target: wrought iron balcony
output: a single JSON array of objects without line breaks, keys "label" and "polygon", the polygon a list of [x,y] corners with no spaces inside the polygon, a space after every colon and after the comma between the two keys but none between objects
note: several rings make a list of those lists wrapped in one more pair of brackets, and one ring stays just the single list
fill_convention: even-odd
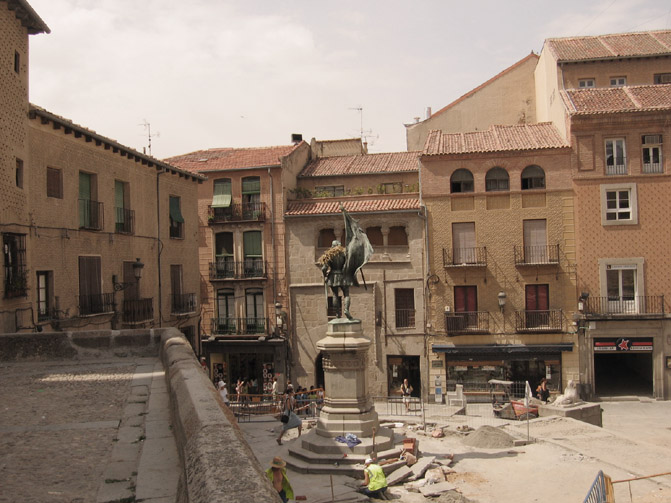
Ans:
[{"label": "wrought iron balcony", "polygon": [[250,221],[265,221],[266,217],[266,205],[262,202],[256,203],[234,203],[227,207],[216,207],[208,206],[208,221],[209,225],[229,222]]},{"label": "wrought iron balcony", "polygon": [[226,257],[209,264],[209,272],[210,280],[245,279],[262,278],[266,278],[267,274],[267,263],[261,258],[248,258],[242,261],[236,261],[230,260]]},{"label": "wrought iron balcony", "polygon": [[486,247],[472,247],[474,248],[443,249],[443,260],[445,268],[460,267],[485,267],[487,264],[487,251]]},{"label": "wrought iron balcony", "polygon": [[153,303],[153,298],[143,298],[145,299],[128,300],[124,300],[122,308],[123,319],[123,323],[128,324],[139,324],[154,320]]},{"label": "wrought iron balcony", "polygon": [[103,203],[86,199],[78,199],[79,207],[79,228],[91,230],[103,230],[103,218],[104,214],[103,207]]},{"label": "wrought iron balcony", "polygon": [[445,322],[447,336],[469,334],[485,334],[489,333],[489,312],[451,312],[445,314]]},{"label": "wrought iron balcony", "polygon": [[583,314],[587,316],[608,316],[612,315],[621,316],[636,316],[657,315],[661,316],[665,314],[664,299],[664,295],[660,296],[644,296],[622,297],[589,297],[583,301]]},{"label": "wrought iron balcony", "polygon": [[269,322],[269,318],[262,318],[248,317],[238,318],[231,317],[227,318],[211,318],[211,334],[216,337],[243,336],[252,336],[255,338],[268,333]]},{"label": "wrought iron balcony", "polygon": [[171,294],[171,313],[175,315],[182,315],[186,314],[195,313],[197,308],[196,295],[195,293],[188,293],[184,294]]},{"label": "wrought iron balcony", "polygon": [[6,298],[13,298],[26,296],[28,289],[27,283],[28,279],[26,266],[22,265],[10,265],[5,267],[4,296]]},{"label": "wrought iron balcony", "polygon": [[103,293],[101,294],[78,295],[78,308],[80,316],[87,316],[99,314],[114,313],[114,293]]},{"label": "wrought iron balcony", "polygon": [[518,333],[530,332],[539,333],[554,333],[563,331],[563,311],[558,308],[553,310],[528,310],[515,312],[515,328]]},{"label": "wrought iron balcony", "polygon": [[125,234],[134,234],[134,210],[123,208],[116,207],[115,210],[115,232]]},{"label": "wrought iron balcony", "polygon": [[516,266],[535,265],[559,265],[559,245],[535,246],[514,246],[514,257]]}]

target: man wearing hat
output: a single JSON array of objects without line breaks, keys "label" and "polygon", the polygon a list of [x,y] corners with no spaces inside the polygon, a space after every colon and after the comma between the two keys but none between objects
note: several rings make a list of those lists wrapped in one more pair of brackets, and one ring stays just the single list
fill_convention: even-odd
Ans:
[{"label": "man wearing hat", "polygon": [[227,405],[229,405],[228,393],[226,387],[226,383],[222,380],[221,379],[218,383],[218,389],[223,401]]},{"label": "man wearing hat", "polygon": [[369,457],[365,461],[364,476],[364,481],[360,490],[364,494],[373,498],[386,499],[385,494],[387,487],[387,479],[381,466],[373,462],[373,459]]},{"label": "man wearing hat", "polygon": [[286,463],[280,456],[275,456],[270,466],[266,471],[266,475],[284,503],[287,503],[289,499],[294,499],[294,493],[290,483],[286,475]]}]

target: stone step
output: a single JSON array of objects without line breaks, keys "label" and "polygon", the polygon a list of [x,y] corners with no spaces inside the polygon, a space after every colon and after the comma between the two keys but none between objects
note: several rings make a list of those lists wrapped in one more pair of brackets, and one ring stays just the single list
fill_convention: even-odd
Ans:
[{"label": "stone step", "polygon": [[[343,463],[343,459],[334,460],[332,463],[313,463],[302,459],[296,456],[294,450],[290,448],[290,455],[286,460],[287,466],[293,470],[305,474],[322,474],[345,475],[355,478],[363,479],[363,462],[356,464],[349,464]],[[398,461],[382,466],[383,470],[387,474],[391,473],[400,467],[406,465],[405,461]]]},{"label": "stone step", "polygon": [[344,443],[337,442],[334,438],[318,435],[316,431],[312,430],[301,437],[301,447],[309,451],[324,454],[340,455],[345,454],[356,454],[363,455],[368,454],[374,451],[382,451],[392,449],[395,443],[395,436],[392,430],[385,428],[380,428],[380,430],[376,435],[375,444],[372,438],[360,438],[361,443],[350,448]]},{"label": "stone step", "polygon": [[[337,462],[341,465],[363,464],[365,460],[371,454],[357,454],[351,453],[337,454],[317,453],[298,446],[288,448],[290,456],[312,464],[327,464],[332,465]],[[378,460],[382,460],[401,456],[401,448],[394,448],[383,451],[377,453]]]}]

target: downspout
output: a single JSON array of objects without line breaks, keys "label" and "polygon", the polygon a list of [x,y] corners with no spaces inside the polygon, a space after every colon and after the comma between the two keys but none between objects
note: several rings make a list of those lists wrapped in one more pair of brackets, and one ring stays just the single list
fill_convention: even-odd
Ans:
[{"label": "downspout", "polygon": [[[424,222],[424,251],[425,257],[424,268],[422,278],[426,278],[430,269],[428,226],[428,215],[422,199],[422,174],[421,157],[418,155],[418,171],[419,193],[419,208],[418,215]],[[423,330],[425,334],[423,338],[424,350],[424,361],[428,363],[429,359],[427,342],[428,334],[427,324],[429,312],[427,299],[430,293],[428,289],[428,283],[423,280],[424,299],[423,297],[424,319],[424,325]],[[427,402],[428,402],[430,386],[430,367],[427,363],[425,371],[426,377],[426,386],[422,386]]]},{"label": "downspout", "polygon": [[159,324],[159,328],[162,327],[162,282],[161,265],[162,243],[160,236],[161,227],[160,222],[161,222],[160,215],[160,193],[159,176],[166,171],[162,169],[157,172],[156,191],[157,213],[157,235],[158,245],[157,249],[158,283],[158,302]]}]

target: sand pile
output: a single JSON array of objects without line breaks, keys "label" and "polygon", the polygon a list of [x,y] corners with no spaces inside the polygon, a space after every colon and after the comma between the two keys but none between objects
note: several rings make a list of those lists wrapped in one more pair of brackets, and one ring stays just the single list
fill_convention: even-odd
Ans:
[{"label": "sand pile", "polygon": [[464,439],[463,443],[472,447],[495,449],[500,448],[508,448],[513,446],[514,442],[514,438],[505,432],[495,427],[486,425],[479,428]]}]

